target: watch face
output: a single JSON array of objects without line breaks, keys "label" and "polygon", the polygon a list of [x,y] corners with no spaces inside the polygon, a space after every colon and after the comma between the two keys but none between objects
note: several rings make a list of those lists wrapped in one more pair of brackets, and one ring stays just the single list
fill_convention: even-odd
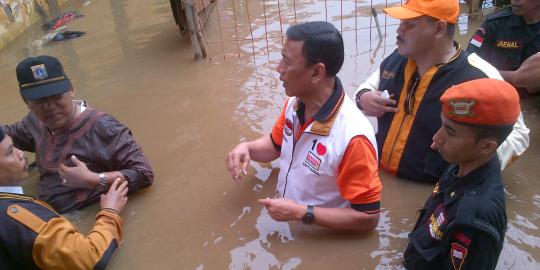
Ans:
[{"label": "watch face", "polygon": [[305,215],[303,216],[302,221],[305,224],[313,224],[315,221],[315,216],[313,210],[314,212],[314,206],[310,205],[307,205],[307,210]]},{"label": "watch face", "polygon": [[315,220],[315,218],[313,214],[311,213],[306,213],[303,218],[303,223],[306,224],[313,224]]}]

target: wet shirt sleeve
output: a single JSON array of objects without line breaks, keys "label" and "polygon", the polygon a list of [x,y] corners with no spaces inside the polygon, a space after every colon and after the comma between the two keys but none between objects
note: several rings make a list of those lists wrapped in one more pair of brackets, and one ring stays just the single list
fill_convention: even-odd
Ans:
[{"label": "wet shirt sleeve", "polygon": [[483,232],[475,230],[467,230],[459,231],[459,230],[453,233],[450,244],[447,248],[447,252],[444,261],[444,269],[458,270],[473,269],[495,269],[499,257],[500,251],[497,244],[496,244],[491,236]]},{"label": "wet shirt sleeve", "polygon": [[103,146],[104,154],[111,163],[112,170],[119,171],[127,179],[130,194],[142,188],[149,186],[153,183],[154,173],[140,146],[136,142],[130,130],[125,126],[108,114],[101,118],[96,126],[96,132]]},{"label": "wet shirt sleeve", "polygon": [[97,214],[95,224],[91,231],[86,235],[81,234],[68,220],[51,210],[49,206],[37,201],[30,201],[26,198],[22,200],[14,200],[4,210],[1,235],[2,243],[9,246],[9,257],[13,259],[12,263],[3,261],[0,266],[6,263],[15,269],[105,269],[114,252],[122,240],[122,218],[116,213],[104,210]]},{"label": "wet shirt sleeve", "polygon": [[364,136],[355,136],[349,143],[338,169],[339,170],[337,180],[339,189],[342,196],[351,202],[351,207],[356,210],[368,213],[377,213],[380,209],[380,203],[382,187],[378,173],[378,164],[374,147],[368,139]]},{"label": "wet shirt sleeve", "polygon": [[37,236],[34,243],[33,254],[34,260],[37,266],[43,269],[105,269],[112,256],[122,240],[122,221],[118,214],[103,210],[96,215],[96,223],[90,232],[86,235],[79,233],[68,220],[62,217],[49,220],[43,227]]},{"label": "wet shirt sleeve", "polygon": [[276,120],[272,129],[272,131],[270,135],[271,140],[276,150],[280,151],[281,149],[282,142],[283,138],[283,129],[286,121],[285,117],[285,113],[289,100],[290,99],[287,99],[282,109],[280,114]]},{"label": "wet shirt sleeve", "polygon": [[2,126],[6,134],[8,134],[13,139],[14,146],[24,151],[31,152],[35,152],[35,143],[30,130],[32,123],[29,115],[28,115],[20,121],[9,125]]}]

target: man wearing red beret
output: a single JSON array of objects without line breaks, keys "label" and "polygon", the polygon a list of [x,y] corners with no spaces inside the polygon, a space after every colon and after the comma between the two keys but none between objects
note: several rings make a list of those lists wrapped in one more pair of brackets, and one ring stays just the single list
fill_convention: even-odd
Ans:
[{"label": "man wearing red beret", "polygon": [[409,243],[404,253],[404,264],[407,269],[495,269],[503,244],[507,220],[505,209],[505,197],[500,172],[500,164],[496,154],[497,149],[510,133],[520,113],[519,96],[515,88],[507,82],[493,79],[477,79],[453,86],[441,96],[442,111],[441,116],[442,125],[433,137],[432,149],[438,151],[445,160],[452,164],[443,175],[422,209],[413,231],[409,235]]}]

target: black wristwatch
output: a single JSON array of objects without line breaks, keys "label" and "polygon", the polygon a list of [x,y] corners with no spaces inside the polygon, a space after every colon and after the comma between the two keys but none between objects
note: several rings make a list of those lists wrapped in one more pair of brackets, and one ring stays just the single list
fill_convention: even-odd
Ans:
[{"label": "black wristwatch", "polygon": [[360,90],[356,93],[355,98],[355,102],[358,108],[362,110],[361,104],[360,103],[360,99],[363,94],[367,92],[369,92],[372,90],[365,88],[364,88]]},{"label": "black wristwatch", "polygon": [[312,224],[315,222],[315,218],[313,210],[314,210],[314,206],[310,205],[307,205],[307,210],[305,215],[303,216],[302,221],[303,223],[307,225]]}]

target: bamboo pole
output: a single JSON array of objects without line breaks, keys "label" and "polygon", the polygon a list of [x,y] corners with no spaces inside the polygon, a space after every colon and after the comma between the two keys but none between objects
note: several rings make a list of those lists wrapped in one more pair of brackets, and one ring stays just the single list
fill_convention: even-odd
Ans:
[{"label": "bamboo pole", "polygon": [[202,29],[200,21],[198,14],[198,11],[194,8],[192,8],[194,20],[195,28],[196,32],[197,40],[201,48],[202,57],[205,58],[206,58],[207,54],[207,51],[206,44],[203,38]]},{"label": "bamboo pole", "polygon": [[195,56],[195,59],[201,59],[203,55],[203,53],[197,35],[196,27],[193,8],[193,2],[186,0],[183,1],[184,5],[184,9],[188,25],[190,37]]}]

